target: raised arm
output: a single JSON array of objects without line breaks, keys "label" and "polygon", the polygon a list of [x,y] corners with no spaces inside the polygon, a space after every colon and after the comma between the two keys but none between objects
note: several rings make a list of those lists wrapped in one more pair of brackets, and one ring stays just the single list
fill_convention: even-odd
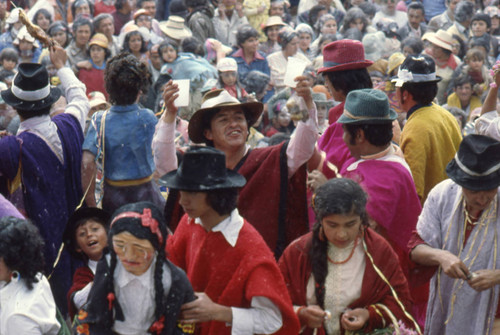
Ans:
[{"label": "raised arm", "polygon": [[157,125],[152,144],[156,168],[160,176],[165,174],[170,171],[177,169],[177,159],[175,145],[175,136],[176,118],[178,109],[174,104],[175,99],[179,96],[179,87],[170,80],[166,85],[163,94],[163,96],[165,111]]}]

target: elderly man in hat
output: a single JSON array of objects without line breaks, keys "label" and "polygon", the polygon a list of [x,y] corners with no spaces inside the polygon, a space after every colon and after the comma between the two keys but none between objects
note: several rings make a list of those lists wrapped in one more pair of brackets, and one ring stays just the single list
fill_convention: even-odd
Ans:
[{"label": "elderly man in hat", "polygon": [[500,141],[481,135],[469,135],[463,139],[456,156],[450,162],[445,169],[450,178],[440,183],[430,192],[417,225],[417,230],[409,246],[413,248],[410,255],[413,261],[427,267],[432,275],[427,313],[425,334],[498,334],[500,330],[499,308],[500,280],[500,256],[498,248],[498,237],[500,229]]},{"label": "elderly man in hat", "polygon": [[406,114],[407,121],[401,135],[400,145],[406,161],[410,167],[418,194],[422,204],[433,187],[446,178],[445,169],[447,162],[452,159],[461,141],[461,132],[457,121],[448,111],[432,102],[436,96],[438,90],[437,83],[442,79],[436,75],[435,64],[431,57],[426,55],[416,56],[409,55],[401,66],[397,78],[393,80],[396,87],[396,94],[402,109]]},{"label": "elderly man in hat", "polygon": [[179,168],[161,178],[161,182],[170,188],[180,191],[180,203],[186,213],[183,217],[173,236],[169,238],[167,245],[168,254],[173,263],[185,270],[198,298],[192,302],[183,305],[181,318],[188,323],[197,323],[198,334],[209,335],[234,334],[298,334],[299,324],[284,282],[271,251],[255,228],[240,216],[237,208],[238,190],[246,184],[244,176],[226,168],[226,158],[223,152],[211,147],[194,146],[188,149]]},{"label": "elderly man in hat", "polygon": [[16,110],[20,117],[21,121],[17,136],[7,136],[0,139],[0,186],[3,195],[10,196],[18,189],[22,194],[22,204],[16,204],[19,208],[24,207],[27,215],[39,229],[45,241],[45,273],[49,276],[56,302],[62,311],[66,311],[66,293],[71,284],[71,260],[66,251],[61,252],[57,267],[53,268],[62,242],[63,234],[67,220],[82,198],[82,193],[80,173],[82,154],[83,132],[89,105],[85,92],[86,88],[75,76],[71,69],[64,66],[67,59],[66,52],[61,47],[57,46],[50,49],[50,58],[58,73],[68,103],[64,112],[51,119],[49,115],[52,106],[59,98],[61,94],[59,89],[50,86],[48,73],[43,65],[32,63],[21,63],[11,88],[1,92],[3,99]]},{"label": "elderly man in hat", "polygon": [[[347,97],[343,113],[337,122],[342,125],[344,133],[343,138],[353,157],[346,162],[340,173],[343,177],[352,179],[361,184],[370,197],[366,208],[373,228],[379,233],[386,238],[399,257],[400,264],[407,279],[411,276],[407,245],[416,225],[421,209],[420,203],[410,169],[397,146],[390,143],[393,136],[392,123],[397,117],[397,113],[389,108],[389,102],[387,97],[382,91],[373,89],[362,89],[350,92]],[[414,315],[419,317],[421,326],[425,320],[425,308],[427,300],[426,288],[418,288],[410,286],[411,292],[415,302]]]},{"label": "elderly man in hat", "polygon": [[[248,181],[241,191],[238,207],[242,215],[261,233],[269,247],[279,256],[286,245],[308,230],[306,201],[306,162],[312,157],[318,133],[316,111],[306,77],[299,76],[296,90],[297,94],[303,97],[310,116],[306,122],[300,121],[295,132],[290,141],[274,146],[250,150],[246,143],[250,126],[256,122],[262,112],[263,106],[260,102],[241,103],[224,90],[218,90],[207,93],[201,107],[191,118],[188,130],[190,139],[195,143],[205,143],[226,153],[226,166],[242,174]],[[176,161],[174,140],[175,118],[178,110],[173,103],[177,96],[178,87],[171,82],[167,84],[163,95],[167,112],[163,116],[153,142],[156,166],[160,173],[169,171],[169,164]],[[167,204],[167,214],[172,215],[169,228],[174,229],[179,219],[168,206],[174,197],[170,195]]]}]

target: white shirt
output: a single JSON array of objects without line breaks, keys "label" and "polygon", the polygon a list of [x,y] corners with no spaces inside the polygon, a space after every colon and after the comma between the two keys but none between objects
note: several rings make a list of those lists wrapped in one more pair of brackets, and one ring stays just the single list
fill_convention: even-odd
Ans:
[{"label": "white shirt", "polygon": [[[83,130],[85,126],[86,117],[90,108],[86,93],[86,86],[78,80],[72,70],[67,67],[59,69],[57,74],[61,81],[61,86],[65,93],[68,103],[64,112],[75,116]],[[18,130],[17,135],[25,131],[30,132],[40,137],[56,155],[63,164],[63,153],[61,141],[57,133],[57,126],[51,120],[49,115],[43,115],[41,116],[33,117],[21,122]]]},{"label": "white shirt", "polygon": [[[73,294],[73,302],[77,310],[81,309],[86,302],[87,302],[88,296],[92,287],[93,282],[89,282],[85,287],[78,291]],[[88,266],[94,275],[95,275],[97,265],[98,261],[89,260],[88,262]]]},{"label": "white shirt", "polygon": [[479,118],[475,122],[475,134],[485,135],[493,138],[500,141],[500,115],[495,111],[491,111],[484,114]]},{"label": "white shirt", "polygon": [[60,325],[56,318],[56,307],[48,281],[41,273],[37,274],[38,282],[33,284],[33,288],[30,291],[25,284],[24,280],[12,280],[0,289],[0,334],[5,335],[15,334],[32,335],[38,334],[51,335],[55,335],[59,333]]},{"label": "white shirt", "polygon": [[[283,323],[281,313],[279,309],[271,300],[266,297],[260,296],[256,296],[251,298],[251,308],[243,308],[231,307],[233,320],[232,323],[231,335],[273,334],[280,329]],[[221,232],[224,237],[229,244],[234,247],[236,245],[238,237],[244,222],[237,209],[233,209],[229,217],[223,220],[212,229],[213,232]],[[202,221],[197,217],[194,222],[201,225]]]}]

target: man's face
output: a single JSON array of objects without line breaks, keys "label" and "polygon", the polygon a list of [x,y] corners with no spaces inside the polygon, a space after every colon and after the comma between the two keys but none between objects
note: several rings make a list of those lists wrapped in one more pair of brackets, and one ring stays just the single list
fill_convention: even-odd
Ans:
[{"label": "man's face", "polygon": [[205,130],[204,134],[207,139],[213,141],[215,148],[219,149],[223,151],[228,150],[233,150],[245,145],[248,135],[248,125],[244,113],[241,108],[235,106],[231,107],[223,108],[212,117],[210,125],[210,129]]},{"label": "man's face", "polygon": [[102,20],[99,26],[98,32],[99,32],[105,35],[109,39],[114,33],[114,26],[113,21],[111,18],[107,18]]},{"label": "man's face", "polygon": [[383,5],[383,10],[386,14],[390,15],[394,15],[396,7],[396,1],[394,0],[384,0],[382,1]]},{"label": "man's face", "polygon": [[156,5],[155,1],[144,1],[141,6],[141,8],[147,10],[152,18],[154,18],[156,13]]},{"label": "man's face", "polygon": [[453,12],[454,14],[455,9],[457,5],[461,0],[450,0],[449,5],[448,3],[448,7],[452,14]]},{"label": "man's face", "polygon": [[424,16],[421,10],[419,9],[409,9],[407,16],[408,16],[408,21],[410,25],[413,29],[418,29],[420,25],[421,21],[422,23],[424,19]]},{"label": "man's face", "polygon": [[279,1],[275,1],[277,2],[271,2],[270,12],[269,15],[272,16],[277,16],[282,17],[284,13],[284,3]]},{"label": "man's face", "polygon": [[462,104],[463,105],[468,105],[470,101],[472,94],[472,87],[470,83],[465,83],[465,84],[455,87],[455,91],[460,100]]},{"label": "man's face", "polygon": [[161,58],[158,52],[154,53],[151,53],[149,58],[151,63],[151,64],[155,69],[160,70],[162,65]]}]

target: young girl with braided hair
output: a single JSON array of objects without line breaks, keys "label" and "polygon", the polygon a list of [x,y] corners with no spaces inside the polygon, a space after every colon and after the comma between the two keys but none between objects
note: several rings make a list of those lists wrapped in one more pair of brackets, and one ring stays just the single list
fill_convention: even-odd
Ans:
[{"label": "young girl with braided hair", "polygon": [[376,329],[382,329],[392,324],[398,327],[398,321],[411,328],[418,328],[412,317],[407,311],[410,301],[408,284],[399,265],[397,255],[383,238],[368,227],[368,216],[366,212],[367,195],[355,181],[343,178],[336,178],[330,180],[318,188],[312,199],[317,221],[312,231],[293,242],[284,252],[279,263],[286,282],[298,317],[304,330],[303,334],[339,334],[348,331],[361,331],[368,334]]},{"label": "young girl with braided hair", "polygon": [[181,305],[195,299],[192,288],[184,272],[166,259],[165,248],[167,230],[162,211],[151,202],[138,202],[120,207],[111,218],[109,236],[110,254],[99,261],[93,285],[87,303],[80,311],[75,321],[77,334],[143,334],[147,333],[167,335],[189,334],[194,332],[194,325],[182,324],[177,321],[180,313]]}]

